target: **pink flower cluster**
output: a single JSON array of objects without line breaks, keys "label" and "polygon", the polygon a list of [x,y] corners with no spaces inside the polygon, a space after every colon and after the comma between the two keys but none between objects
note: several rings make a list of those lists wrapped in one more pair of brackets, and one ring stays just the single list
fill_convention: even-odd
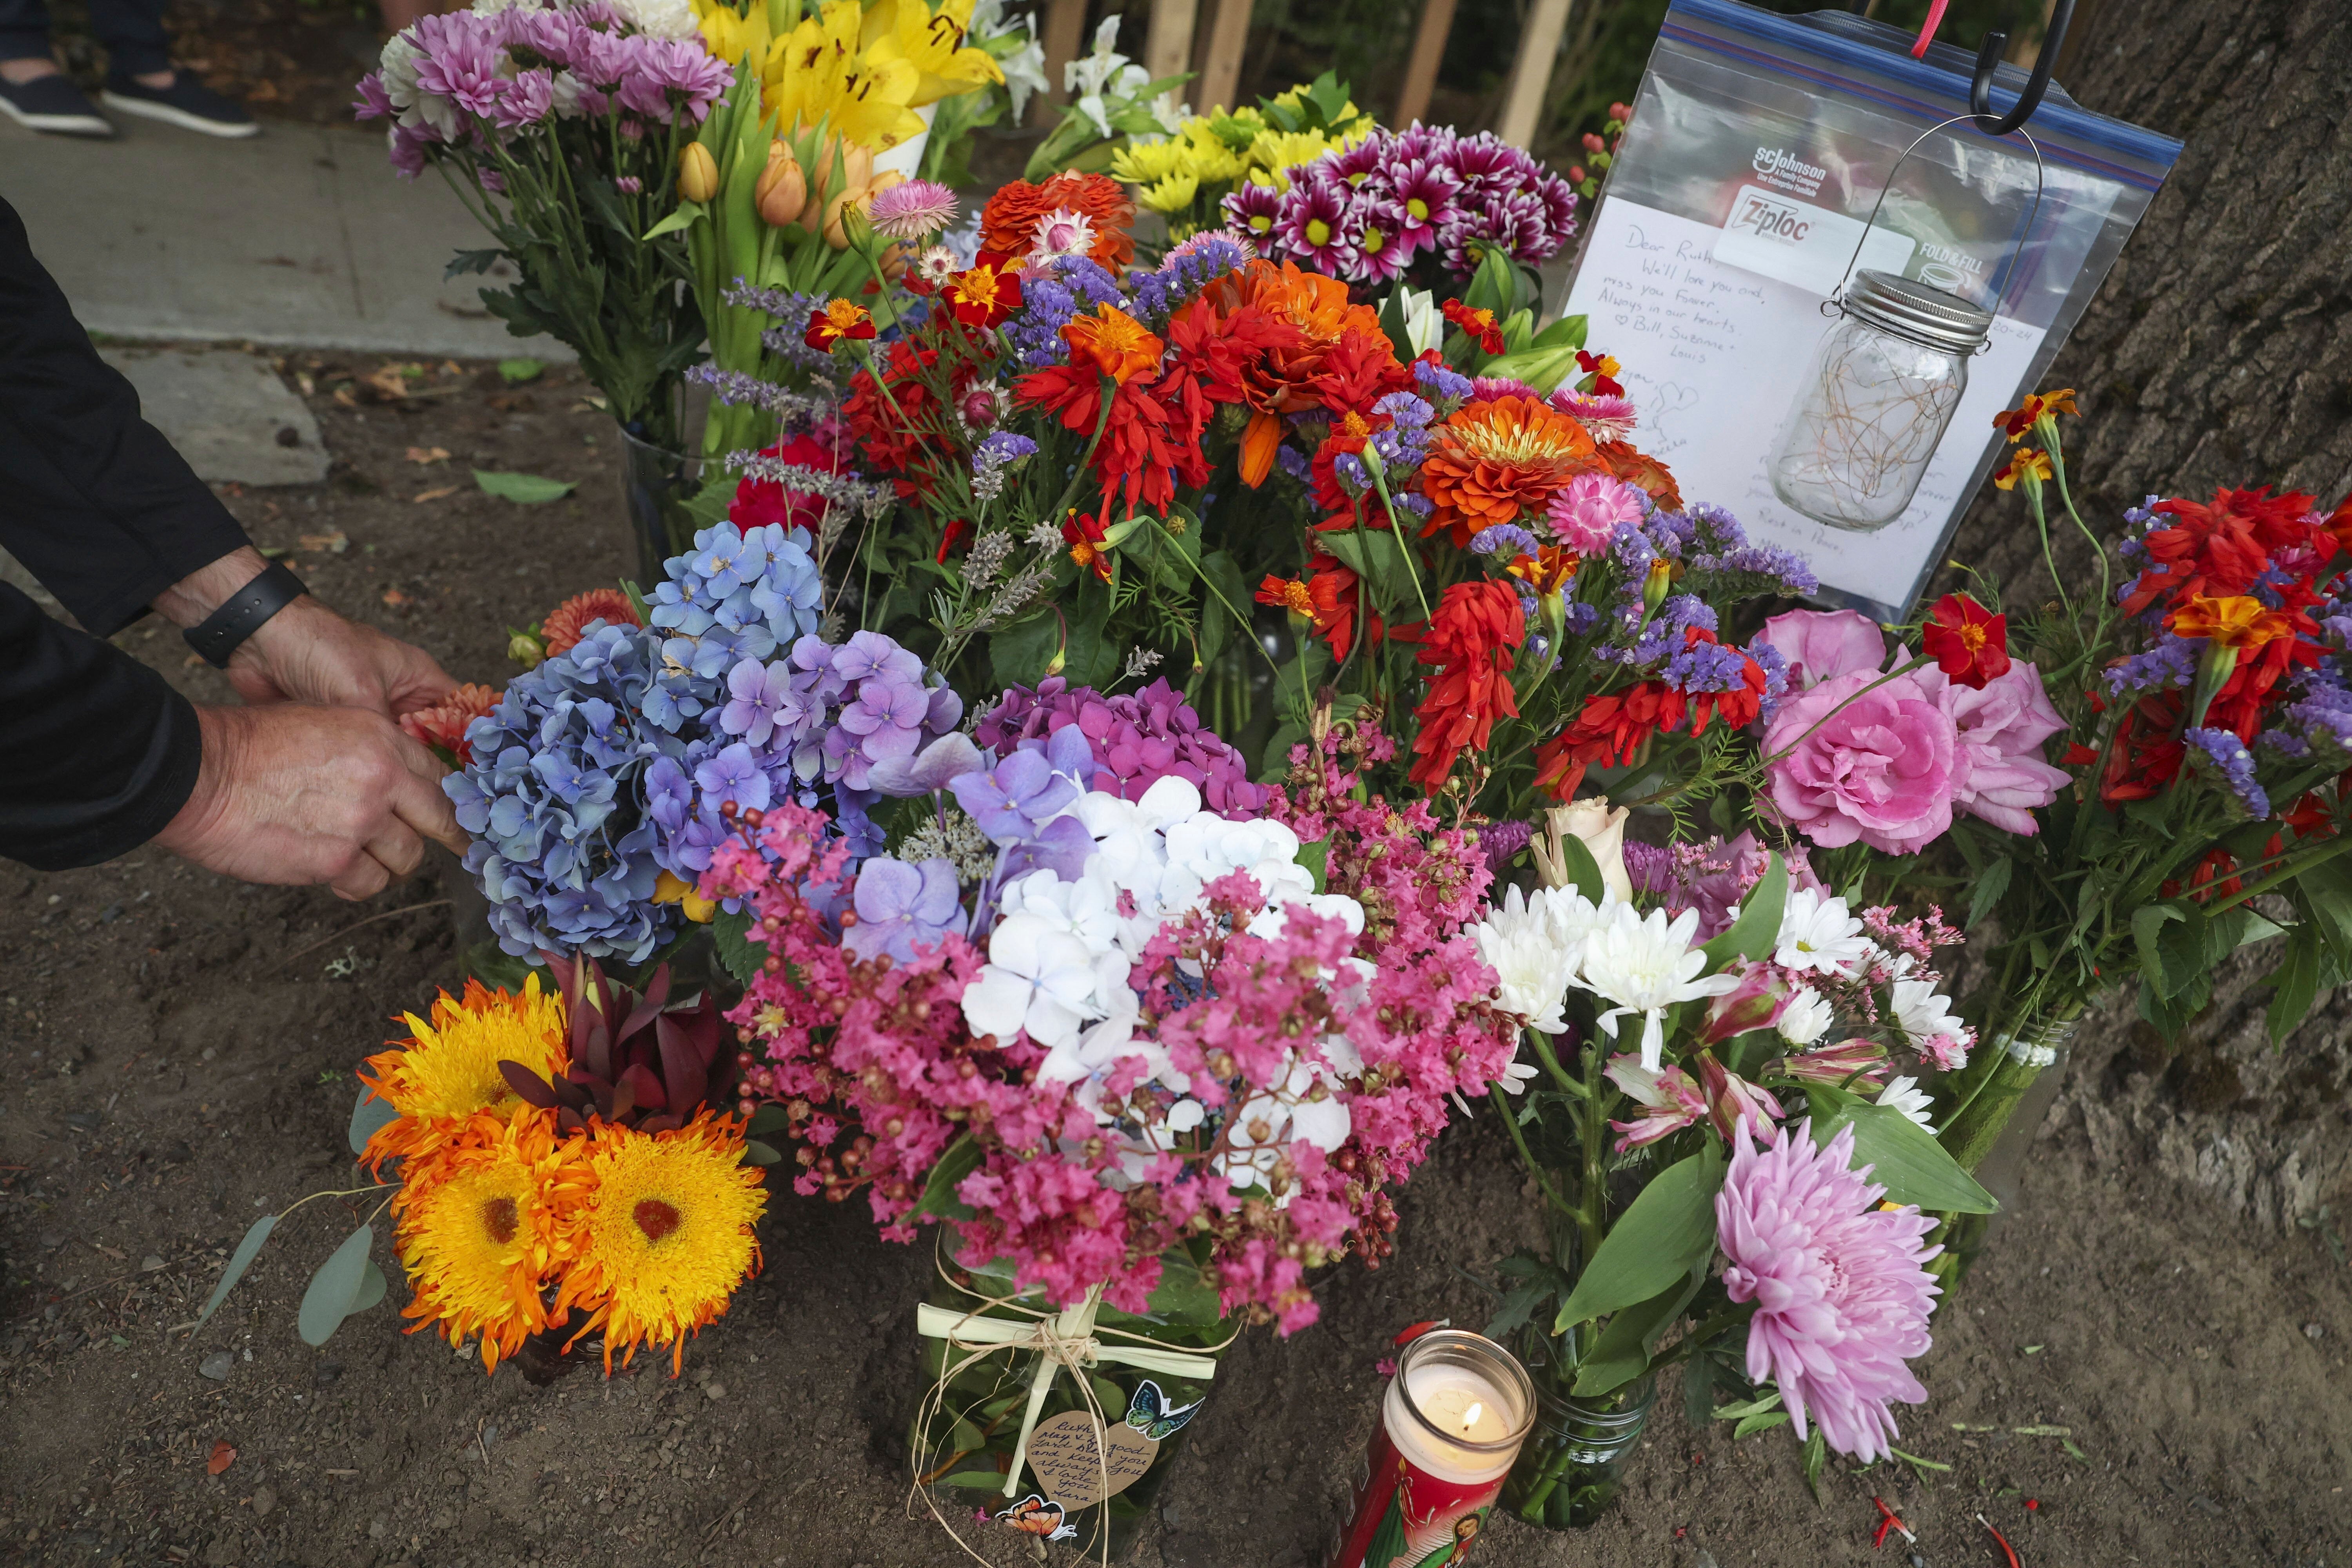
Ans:
[{"label": "pink flower cluster", "polygon": [[2032,662],[2017,661],[1979,690],[1954,685],[1932,663],[1886,675],[1887,649],[1878,626],[1853,611],[1799,611],[1770,618],[1762,636],[1788,664],[1790,694],[1774,712],[1764,735],[1770,810],[1820,846],[1833,848],[1859,841],[1890,855],[1915,854],[1948,831],[1958,810],[2022,837],[2038,831],[2032,809],[2051,804],[2070,775],[2042,759],[2042,745],[2065,729]]},{"label": "pink flower cluster", "polygon": [[1007,752],[1020,741],[1045,739],[1074,723],[1087,737],[1097,761],[1092,786],[1132,802],[1161,776],[1180,775],[1198,787],[1210,809],[1234,817],[1253,815],[1263,807],[1270,792],[1250,781],[1246,759],[1205,725],[1184,695],[1161,678],[1131,695],[1107,695],[1087,687],[1072,689],[1065,677],[1051,676],[1034,689],[1013,685],[976,723],[973,733],[976,743]]},{"label": "pink flower cluster", "polygon": [[[750,1090],[782,1104],[800,1147],[798,1189],[840,1201],[863,1187],[887,1237],[910,1241],[918,1221],[942,1217],[923,1197],[934,1168],[968,1134],[980,1158],[953,1191],[967,1213],[952,1219],[966,1256],[1010,1258],[1018,1282],[1068,1305],[1097,1287],[1120,1310],[1143,1310],[1171,1247],[1205,1240],[1224,1307],[1296,1331],[1318,1316],[1306,1271],[1353,1251],[1376,1267],[1396,1225],[1387,1191],[1418,1164],[1445,1120],[1448,1096],[1483,1093],[1513,1058],[1517,1029],[1488,1006],[1496,980],[1465,931],[1490,878],[1481,855],[1458,831],[1439,829],[1419,801],[1402,810],[1352,797],[1357,780],[1339,759],[1391,756],[1393,745],[1370,729],[1294,752],[1295,800],[1276,792],[1265,809],[1307,841],[1326,843],[1328,885],[1364,906],[1364,931],[1294,905],[1271,936],[1249,933],[1265,896],[1246,872],[1219,878],[1198,906],[1162,924],[1131,968],[1136,1037],[1152,1039],[1187,1089],[1181,1100],[1138,1054],[1087,1084],[1039,1081],[1044,1052],[1024,1034],[973,1037],[961,1005],[983,958],[958,935],[918,946],[911,962],[862,961],[845,949],[825,911],[838,908],[846,855],[818,812],[782,806],[714,850],[704,894],[748,900],[768,956],[731,1017],[767,1058],[745,1071]],[[1346,1111],[1348,1133],[1335,1149],[1283,1129],[1331,1100]]]},{"label": "pink flower cluster", "polygon": [[[654,37],[638,31],[606,0],[587,0],[580,5],[551,10],[522,4],[490,13],[466,11],[424,16],[385,45],[379,69],[362,79],[354,108],[358,120],[389,120],[392,161],[402,175],[414,178],[435,146],[480,146],[561,121],[613,115],[623,141],[640,143],[649,128],[699,123],[731,82],[731,72],[693,39]],[[491,189],[503,184],[489,169]]]}]

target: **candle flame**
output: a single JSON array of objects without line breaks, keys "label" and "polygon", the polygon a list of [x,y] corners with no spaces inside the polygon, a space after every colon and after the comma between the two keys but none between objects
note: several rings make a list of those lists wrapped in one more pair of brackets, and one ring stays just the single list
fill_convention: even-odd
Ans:
[{"label": "candle flame", "polygon": [[1467,1408],[1464,1416],[1464,1429],[1465,1434],[1473,1428],[1483,1411],[1483,1404],[1474,1400]]}]

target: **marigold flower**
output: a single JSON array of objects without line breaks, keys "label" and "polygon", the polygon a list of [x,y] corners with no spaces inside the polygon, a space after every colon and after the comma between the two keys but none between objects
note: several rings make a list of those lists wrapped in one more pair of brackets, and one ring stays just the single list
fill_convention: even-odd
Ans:
[{"label": "marigold flower", "polygon": [[1255,595],[1255,601],[1282,607],[1290,615],[1310,620],[1316,619],[1317,608],[1314,598],[1306,582],[1299,579],[1286,579],[1269,574],[1263,581]]},{"label": "marigold flower", "polygon": [[2252,595],[2210,596],[2198,595],[2172,612],[2168,620],[2168,628],[2180,637],[2207,639],[2210,647],[2234,649],[2243,654],[2256,650],[2279,638],[2294,636],[2293,618],[2284,612],[2271,609]]},{"label": "marigold flower", "polygon": [[1499,355],[1506,351],[1507,344],[1500,326],[1490,310],[1470,308],[1458,299],[1446,300],[1442,307],[1443,317],[1477,342],[1482,352],[1490,355]]},{"label": "marigold flower", "polygon": [[2012,443],[2017,441],[2044,417],[2054,417],[2060,413],[2077,414],[2074,389],[2063,389],[2047,395],[2035,394],[2027,395],[2019,408],[1996,414],[1993,421]]},{"label": "marigold flower", "polygon": [[876,328],[869,310],[849,300],[837,298],[812,312],[804,336],[806,345],[820,352],[830,352],[835,343],[845,339],[859,341],[872,340],[876,335]]},{"label": "marigold flower", "polygon": [[2006,646],[2005,616],[1992,614],[1968,595],[1953,594],[1937,600],[1921,631],[1923,651],[1937,658],[1941,673],[1958,683],[1979,690],[2006,673],[2011,663]]},{"label": "marigold flower", "polygon": [[1165,348],[1164,342],[1123,310],[1105,302],[1092,314],[1075,317],[1063,328],[1063,336],[1071,348],[1074,360],[1089,361],[1117,385],[1123,386],[1147,371],[1157,371]]},{"label": "marigold flower", "polygon": [[2040,485],[2053,479],[2054,469],[2047,453],[2032,447],[2020,447],[2011,453],[1993,477],[1997,488],[2003,490],[2012,489],[2021,480],[2026,483],[2030,491],[2038,491]]},{"label": "marigold flower", "polygon": [[569,1193],[562,1178],[567,1166],[585,1151],[582,1141],[556,1137],[551,1113],[527,1108],[509,1120],[483,1110],[466,1120],[449,1152],[425,1171],[409,1173],[395,1197],[397,1248],[413,1287],[413,1299],[401,1315],[415,1321],[408,1332],[436,1325],[453,1347],[477,1337],[486,1371],[494,1373],[499,1359],[514,1355],[528,1336],[551,1326],[542,1289],[570,1252],[561,1205]]},{"label": "marigold flower", "polygon": [[1069,557],[1083,570],[1090,571],[1106,584],[1111,580],[1111,563],[1106,544],[1107,524],[1101,517],[1086,517],[1072,509],[1061,525],[1064,541],[1070,545]]},{"label": "marigold flower", "polygon": [[955,319],[966,326],[985,331],[1001,323],[1023,301],[1020,277],[1003,268],[1001,258],[982,258],[971,268],[957,274],[947,283],[945,293]]},{"label": "marigold flower", "polygon": [[1584,390],[1601,396],[1621,397],[1625,394],[1622,385],[1612,378],[1621,368],[1620,363],[1612,356],[1579,350],[1576,355],[1578,365],[1592,381],[1591,386]]},{"label": "marigold flower", "polygon": [[1509,574],[1528,584],[1538,598],[1546,598],[1560,593],[1580,566],[1580,556],[1558,545],[1542,545],[1535,555],[1520,554],[1506,568]]}]

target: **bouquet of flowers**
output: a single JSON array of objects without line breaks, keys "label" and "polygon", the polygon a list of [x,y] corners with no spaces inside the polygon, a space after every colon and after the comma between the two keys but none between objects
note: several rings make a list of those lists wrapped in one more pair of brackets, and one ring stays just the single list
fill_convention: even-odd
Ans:
[{"label": "bouquet of flowers", "polygon": [[478,0],[473,9],[424,17],[385,45],[380,68],[359,83],[358,118],[386,121],[393,164],[406,178],[436,166],[498,242],[495,247],[458,253],[450,272],[482,272],[504,258],[521,273],[514,286],[481,291],[485,304],[520,337],[545,331],[571,347],[625,430],[659,447],[677,449],[678,375],[699,357],[704,327],[695,301],[677,287],[688,274],[679,241],[642,238],[674,205],[679,151],[727,88],[730,73],[702,48],[683,0],[586,0],[572,5],[533,0]]},{"label": "bouquet of flowers", "polygon": [[1256,104],[1182,118],[1172,126],[1138,126],[1109,158],[1108,172],[1135,187],[1138,205],[1165,216],[1173,241],[1224,225],[1223,200],[1245,186],[1265,186],[1281,193],[1289,189],[1289,171],[1360,144],[1377,130],[1371,117],[1354,105],[1347,85],[1328,71],[1310,84],[1302,84]]},{"label": "bouquet of flowers", "polygon": [[1523,1025],[1541,1068],[1502,1120],[1542,1198],[1551,1245],[1503,1265],[1505,1298],[1489,1334],[1517,1334],[1540,1394],[1538,1427],[1504,1491],[1503,1507],[1550,1528],[1588,1526],[1614,1496],[1617,1465],[1642,1430],[1658,1369],[1681,1363],[1691,1422],[1737,1416],[1739,1435],[1791,1423],[1815,1474],[1829,1447],[1867,1461],[1891,1452],[1895,1404],[1926,1397],[1906,1363],[1926,1352],[1934,1295],[1927,1209],[1979,1211],[1990,1201],[1934,1141],[1918,1075],[1966,1062],[1974,1037],[1949,1016],[1934,954],[1960,940],[1934,911],[1906,921],[1887,907],[1855,911],[1819,883],[1801,852],[1784,860],[1749,836],[1662,847],[1620,842],[1622,823],[1581,802],[1554,814],[1539,860],[1545,884],[1530,895],[1512,887],[1472,931],[1482,955],[1501,979],[1496,1006]]},{"label": "bouquet of flowers", "polygon": [[[408,1037],[365,1063],[351,1130],[352,1152],[380,1178],[378,1186],[314,1197],[383,1194],[411,1291],[409,1332],[432,1327],[459,1349],[475,1343],[487,1373],[510,1359],[536,1383],[569,1371],[582,1341],[598,1342],[608,1375],[616,1350],[626,1363],[643,1345],[668,1350],[677,1371],[687,1336],[723,1314],[735,1289],[759,1265],[754,1226],[766,1205],[758,1163],[775,1157],[744,1137],[744,1122],[720,1109],[734,1086],[736,1064],[711,997],[673,1005],[665,968],[642,994],[607,979],[593,965],[547,956],[557,988],[543,990],[535,973],[514,994],[469,982],[460,997],[441,994],[427,1018],[407,1016]],[[387,1279],[373,1258],[373,1214],[320,1266],[305,1292],[298,1323],[306,1342],[322,1345],[346,1318],[383,1300]],[[197,1321],[210,1317],[294,1205],[250,1229]]]},{"label": "bouquet of flowers", "polygon": [[[2105,994],[2136,980],[2140,1016],[2171,1037],[2207,1005],[2218,964],[2239,949],[2272,943],[2270,1033],[2282,1041],[2321,994],[2352,974],[2343,774],[2352,740],[2343,597],[2352,510],[2323,516],[2307,495],[2223,489],[2209,502],[2154,497],[2126,513],[2124,538],[2108,550],[2079,515],[2068,487],[2058,422],[2074,400],[2061,390],[1999,416],[2014,447],[1995,482],[2022,493],[2048,556],[2053,509],[2098,546],[2099,590],[2081,596],[2052,563],[2049,603],[2005,602],[1997,584],[1940,601],[1920,628],[1922,657],[1882,676],[1876,631],[1815,621],[1818,678],[1855,696],[1774,765],[1772,803],[1819,844],[1858,842],[1885,858],[1867,870],[1891,879],[1919,875],[1908,858],[1947,838],[1966,864],[1971,921],[1990,921],[1999,938],[1967,1008],[1998,1046],[1938,1088],[1945,1142],[1964,1166],[1976,1167],[2087,1009]],[[1829,766],[1904,780],[1864,810],[1824,789]],[[1858,744],[1864,703],[1903,713],[1881,749]]]},{"label": "bouquet of flowers", "polygon": [[[800,805],[730,814],[740,833],[713,850],[703,897],[744,901],[757,964],[735,1018],[760,1044],[747,1086],[777,1103],[800,1148],[798,1189],[838,1201],[863,1191],[886,1236],[910,1240],[924,1222],[953,1230],[950,1302],[925,1317],[937,1384],[915,1431],[916,1473],[1013,1516],[1073,1501],[1045,1475],[1024,1504],[1024,1456],[1041,1420],[1098,1407],[1100,1379],[1031,1373],[1035,1346],[1000,1326],[1054,1318],[1064,1339],[1102,1334],[1141,1352],[1157,1383],[1110,1384],[1139,1431],[1203,1390],[1234,1319],[1270,1320],[1286,1333],[1315,1321],[1307,1271],[1353,1252],[1376,1266],[1397,1223],[1387,1194],[1422,1159],[1452,1097],[1505,1079],[1514,1044],[1466,927],[1489,876],[1467,835],[1438,826],[1423,806],[1361,798],[1356,766],[1391,749],[1375,727],[1333,724],[1297,752],[1285,790],[1250,784],[1243,761],[1162,684],[1126,700],[1051,680],[1004,693],[972,733],[935,742],[908,768],[939,789],[890,853],[856,859],[833,823]],[[1110,1499],[1106,1528],[1123,1532],[1148,1507],[1150,1492],[1129,1489]],[[1210,1352],[1173,1364],[1150,1359],[1174,1346]]]}]

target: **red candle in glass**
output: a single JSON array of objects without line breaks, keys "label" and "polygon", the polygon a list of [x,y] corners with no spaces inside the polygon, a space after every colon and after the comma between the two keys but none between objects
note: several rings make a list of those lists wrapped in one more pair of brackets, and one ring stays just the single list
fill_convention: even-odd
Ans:
[{"label": "red candle in glass", "polygon": [[1455,1568],[1466,1560],[1531,1426],[1535,1405],[1532,1384],[1515,1358],[1496,1342],[1465,1331],[1437,1329],[1414,1339],[1402,1352],[1354,1490],[1353,1517],[1329,1568]]}]

